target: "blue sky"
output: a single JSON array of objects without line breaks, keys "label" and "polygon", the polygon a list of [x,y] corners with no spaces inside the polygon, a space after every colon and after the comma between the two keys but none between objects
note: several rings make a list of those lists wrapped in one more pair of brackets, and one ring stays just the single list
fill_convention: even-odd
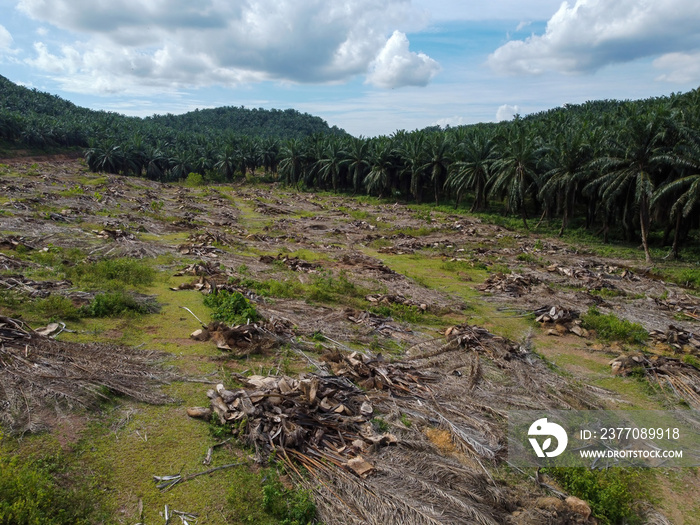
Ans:
[{"label": "blue sky", "polygon": [[82,106],[140,116],[226,105],[285,109],[290,107],[319,116],[357,136],[372,136],[434,125],[454,125],[494,121],[572,103],[605,98],[636,99],[695,89],[700,83],[700,11],[695,0],[493,0],[487,2],[467,0],[137,0],[0,0],[0,73],[15,82],[62,96]]}]

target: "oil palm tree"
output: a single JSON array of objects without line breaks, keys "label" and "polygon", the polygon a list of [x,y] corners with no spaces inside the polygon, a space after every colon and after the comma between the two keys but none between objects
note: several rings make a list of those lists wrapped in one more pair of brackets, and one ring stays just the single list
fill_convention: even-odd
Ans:
[{"label": "oil palm tree", "polygon": [[498,138],[498,153],[500,157],[492,164],[492,176],[489,182],[490,189],[488,194],[506,199],[508,210],[520,212],[525,229],[528,229],[527,218],[527,196],[536,195],[538,184],[538,166],[542,150],[537,137],[533,130],[520,121],[516,120],[505,134]]},{"label": "oil palm tree", "polygon": [[474,191],[474,200],[469,212],[481,211],[486,208],[486,185],[488,181],[492,165],[497,158],[496,143],[493,138],[488,132],[476,131],[458,144],[458,151],[459,159],[452,164],[445,186],[454,192],[456,199],[455,206],[457,206],[463,194],[470,190]]},{"label": "oil palm tree", "polygon": [[615,206],[621,197],[626,215],[636,207],[638,216],[642,244],[647,264],[652,263],[648,240],[651,218],[651,201],[655,188],[655,177],[660,167],[669,160],[664,147],[664,138],[668,128],[664,125],[667,114],[662,107],[648,113],[635,107],[629,110],[620,132],[611,137],[608,145],[609,154],[593,161],[603,169],[602,175],[588,184],[595,187],[604,206]]}]

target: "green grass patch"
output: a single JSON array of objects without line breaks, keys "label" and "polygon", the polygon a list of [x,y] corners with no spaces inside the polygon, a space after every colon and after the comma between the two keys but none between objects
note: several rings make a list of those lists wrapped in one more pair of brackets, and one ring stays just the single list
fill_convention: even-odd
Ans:
[{"label": "green grass patch", "polygon": [[612,314],[602,314],[595,306],[591,306],[586,314],[582,315],[583,326],[588,329],[593,329],[599,338],[606,341],[618,341],[631,344],[643,344],[648,338],[648,333],[640,324],[621,319]]},{"label": "green grass patch", "polygon": [[33,459],[21,457],[8,450],[5,445],[0,450],[0,525],[90,525],[96,523],[103,523],[106,516],[100,506],[101,500],[99,492],[93,492],[86,477],[76,475],[68,476],[65,458],[60,454]]}]

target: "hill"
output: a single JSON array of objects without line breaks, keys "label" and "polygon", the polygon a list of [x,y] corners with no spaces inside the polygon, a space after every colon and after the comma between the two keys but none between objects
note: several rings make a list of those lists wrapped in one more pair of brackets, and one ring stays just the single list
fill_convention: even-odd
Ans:
[{"label": "hill", "polygon": [[347,135],[345,131],[336,127],[330,127],[322,118],[292,109],[281,110],[251,109],[230,106],[211,109],[197,110],[180,115],[166,114],[143,118],[125,116],[114,112],[98,111],[80,107],[58,96],[17,85],[0,75],[0,141],[7,147],[37,148],[60,147],[88,147],[90,138],[99,139],[110,138],[118,140],[136,135],[144,136],[149,142],[164,141],[171,142],[183,133],[191,141],[198,135],[210,140],[226,136],[241,136],[282,139],[301,138],[317,134]]}]

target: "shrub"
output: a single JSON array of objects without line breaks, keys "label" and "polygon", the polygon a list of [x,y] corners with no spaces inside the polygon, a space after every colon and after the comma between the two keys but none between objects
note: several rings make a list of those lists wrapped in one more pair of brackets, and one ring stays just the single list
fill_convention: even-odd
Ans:
[{"label": "shrub", "polygon": [[204,177],[200,174],[191,172],[188,175],[185,181],[185,186],[190,187],[197,187],[205,185]]},{"label": "shrub", "polygon": [[634,468],[612,468],[604,470],[593,470],[585,467],[547,468],[542,471],[553,476],[567,492],[588,502],[595,517],[599,519],[601,524],[613,524],[624,523],[631,524],[642,522],[636,511],[635,503],[645,497],[645,491],[639,479],[639,474]]},{"label": "shrub", "polygon": [[211,318],[228,324],[237,325],[245,324],[250,321],[251,322],[257,321],[260,317],[254,305],[239,292],[221,291],[215,294],[210,294],[204,297],[204,304],[213,310]]},{"label": "shrub", "polygon": [[152,302],[146,302],[137,300],[134,296],[124,292],[115,292],[111,293],[102,293],[95,296],[91,303],[82,307],[80,311],[84,316],[100,318],[109,317],[115,317],[127,314],[142,314],[151,313],[157,310],[157,306]]},{"label": "shrub", "polygon": [[44,319],[51,322],[61,320],[77,320],[80,316],[80,311],[69,298],[58,295],[49,295],[51,296],[35,301],[34,306],[37,312]]},{"label": "shrub", "polygon": [[101,289],[117,290],[127,286],[139,287],[153,284],[156,274],[155,270],[142,261],[124,258],[102,260],[94,263],[80,263],[66,269],[67,276],[81,285],[97,287]]},{"label": "shrub", "polygon": [[633,344],[640,344],[645,342],[648,337],[647,331],[639,324],[620,319],[614,315],[601,313],[595,306],[591,306],[586,314],[582,316],[583,323],[585,328],[594,330],[599,338],[609,341],[618,341]]}]

